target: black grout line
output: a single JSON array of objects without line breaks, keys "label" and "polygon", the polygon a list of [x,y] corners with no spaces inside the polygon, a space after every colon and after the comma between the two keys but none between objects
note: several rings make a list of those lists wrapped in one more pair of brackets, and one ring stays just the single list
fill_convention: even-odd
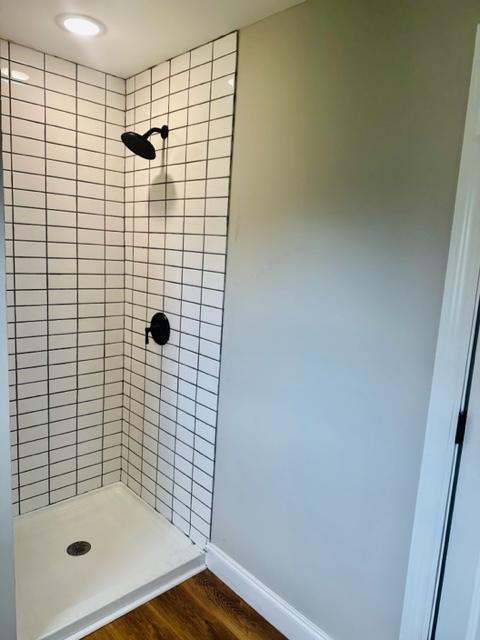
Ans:
[{"label": "black grout line", "polygon": [[[202,162],[207,162],[207,160],[229,160],[230,156],[225,155],[208,158],[207,157],[193,160],[186,160],[183,162],[175,162],[169,163],[170,167],[182,166],[192,164],[198,164]],[[3,153],[13,156],[38,159],[43,160],[43,156],[37,156],[32,154],[12,152],[8,151]],[[66,160],[61,160],[47,157],[45,162],[55,162],[63,165],[74,166],[76,163]],[[101,171],[101,168],[95,165],[79,162],[78,166],[97,170]],[[118,169],[110,169],[106,172],[115,173],[123,176],[125,172]],[[115,186],[123,189],[141,185],[120,185],[110,184],[107,186]],[[215,138],[215,140],[227,140],[231,141],[232,135]],[[136,173],[141,173],[147,170],[143,168],[128,172],[132,174],[132,176]],[[176,147],[200,144],[205,144],[205,140],[198,143],[187,143],[187,145],[177,145]],[[101,157],[102,154],[94,150],[89,150],[88,153],[96,154]],[[21,173],[26,173],[34,175],[43,175],[35,172],[21,171]],[[4,169],[4,173],[18,171],[12,168],[8,169]],[[64,176],[52,174],[49,174],[49,177],[53,177],[64,178]],[[160,169],[165,167],[165,165],[159,165],[155,167]],[[114,156],[107,154],[111,157],[121,159],[121,156]],[[32,138],[27,138],[24,136],[16,136],[22,138],[32,140]],[[215,176],[213,179],[230,176],[225,176]],[[73,149],[73,147],[65,147],[69,149]],[[60,147],[65,145],[56,145]],[[95,184],[102,184],[100,183],[92,183]],[[144,186],[148,186],[146,183]]]},{"label": "black grout line", "polygon": [[[213,54],[213,46],[215,42],[237,32],[234,30],[202,44],[180,55],[158,63],[126,78],[102,71],[93,67],[87,67],[55,55],[43,52],[30,46],[26,46],[14,41],[4,40],[9,45],[11,44],[35,51],[49,57],[55,58],[79,67],[94,71],[101,74],[105,77],[105,87],[83,81],[78,82],[101,89],[103,88],[119,95],[129,95],[134,92],[127,93],[126,89],[128,80],[134,81],[135,77],[164,64],[169,63],[176,58],[192,52],[207,45],[212,44],[212,58],[208,61],[192,67],[196,68],[205,64],[212,63],[217,60],[224,58],[236,53],[238,45],[234,50],[216,57]],[[70,76],[57,73],[53,71],[47,70],[45,64],[43,68],[36,67],[36,66],[17,60],[11,58],[9,46],[9,60],[18,64],[49,73],[70,80],[75,80]],[[107,77],[111,77],[125,82],[125,94],[107,88]],[[171,75],[174,76],[184,73],[184,70]],[[145,86],[140,88],[145,88]]]},{"label": "black grout line", "polygon": [[[125,125],[129,126],[135,122],[128,123],[126,117],[129,112],[133,112],[139,108],[145,107],[150,103],[143,103],[127,108],[125,100],[125,110],[110,104],[104,104],[85,98],[78,98],[89,104],[93,104],[100,107],[104,106],[108,109],[112,109],[119,112],[119,114],[125,113]],[[47,105],[45,95],[44,104],[40,105],[34,102],[20,98],[12,97],[13,101],[37,106],[45,110],[59,111],[66,114],[71,113],[66,109],[62,109],[56,106]],[[190,93],[192,89],[197,89],[200,87],[208,85],[211,82],[215,82],[227,79],[235,76],[235,72],[231,72],[217,77],[212,81],[202,82],[172,94],[173,95],[187,91]],[[47,88],[46,86],[38,85],[31,83],[25,83],[40,89],[45,89],[49,94],[65,96],[69,98],[75,98],[70,94]],[[233,95],[233,92],[229,91],[212,98],[213,102]],[[101,122],[103,121],[90,115],[82,114],[78,114],[82,117]],[[193,102],[189,107],[194,107],[206,104],[210,101]],[[184,106],[177,109],[168,110],[168,113],[176,113],[186,108]],[[169,97],[170,94],[152,100],[151,105],[155,102]],[[105,124],[110,124],[116,126],[121,126],[116,122],[105,120]],[[128,94],[125,94],[125,98],[128,96],[133,96],[136,92],[136,90]],[[154,116],[155,118],[164,116],[165,114],[160,113]],[[153,87],[154,85],[165,80],[161,80],[151,85]],[[121,96],[118,92],[111,92]],[[17,117],[10,113],[10,117]],[[69,79],[72,79],[65,76],[59,76]],[[88,83],[79,83],[83,85]],[[142,89],[147,88],[142,86]],[[36,122],[34,119],[32,122]]]},{"label": "black grout line", "polygon": [[[13,248],[13,283],[14,289],[13,294],[14,310],[13,308],[14,320],[14,347],[16,370],[17,371],[18,358],[16,324],[16,307],[15,305],[17,292],[16,289],[15,258],[15,249]],[[11,43],[7,41],[8,53],[8,59],[7,63],[8,73],[8,89],[9,111],[11,114],[12,96],[12,81],[10,71],[10,59]],[[11,200],[12,206],[12,235],[13,245],[15,245],[15,196],[13,188],[12,190]],[[21,495],[19,466],[17,462],[17,478],[19,502],[19,513],[21,513]],[[17,460],[20,454],[18,431],[19,427],[18,414],[16,417],[16,440]],[[15,404],[17,414],[18,412],[18,406],[17,402],[18,392],[18,377],[15,371]],[[9,145],[11,151],[12,149],[12,134],[10,125],[9,130]]]},{"label": "black grout line", "polygon": [[[196,145],[208,142],[206,138],[201,138],[188,143],[183,143],[169,146],[172,149],[177,149],[191,145]],[[42,142],[46,145],[54,145],[61,148],[74,150],[74,145],[62,144],[47,140]],[[42,159],[63,162],[67,162],[57,158],[41,155],[30,154],[30,157],[36,157]],[[38,139],[23,135],[15,134],[11,133],[12,138],[18,138],[22,140],[38,141]],[[220,135],[210,139],[212,140],[225,140],[233,138],[231,132],[224,135]],[[83,151],[97,153],[95,149],[87,148],[78,146],[78,150]],[[231,115],[221,116],[212,121],[217,121],[233,118],[232,114]],[[115,158],[123,158],[123,156],[109,152],[109,155]],[[82,135],[90,135],[95,138],[102,139],[102,137],[89,134],[77,132]],[[25,155],[13,150],[12,146],[12,151],[6,153],[11,153],[14,155]],[[200,124],[209,124],[205,121],[189,126],[196,126]],[[137,172],[147,169],[143,165],[141,169],[136,169]],[[186,127],[181,127],[177,129],[173,129],[174,132],[182,129],[186,129]],[[114,142],[118,142],[117,140],[106,138],[109,141]],[[56,125],[47,125],[51,127]],[[182,163],[174,163],[177,164],[184,164]],[[60,129],[60,127],[55,128]],[[85,166],[89,165],[81,165]]]},{"label": "black grout line", "polygon": [[[219,366],[218,377],[219,375],[219,384],[217,388],[217,398],[215,414],[216,416],[216,421],[214,433],[214,447],[213,460],[212,483],[212,494],[211,513],[213,517],[213,503],[215,492],[215,475],[218,438],[218,418],[220,391],[220,382],[222,355],[224,324],[225,298],[225,286],[224,289],[221,327],[220,330],[220,343]],[[234,90],[232,128],[232,139],[230,153],[230,172],[227,217],[227,245],[225,251],[225,274],[227,269],[228,255],[228,244],[230,225],[230,212],[232,179],[234,138],[237,92],[238,64],[238,54],[236,57],[234,77]],[[211,517],[209,525],[209,533],[208,537],[210,540],[213,524],[213,518]],[[237,30],[235,33],[235,47],[238,52],[238,40],[239,34]]]},{"label": "black grout line", "polygon": [[[46,299],[45,303],[46,307],[46,329],[47,333],[46,338],[46,367],[48,374],[50,359],[50,338],[49,334],[50,326],[49,320],[50,308],[49,266],[49,260],[48,225],[45,225],[45,272],[46,282],[45,293]],[[48,418],[47,423],[47,460],[48,504],[51,504],[50,498],[51,494],[50,487],[51,465],[50,453],[51,451],[50,428],[50,405],[51,401],[50,384],[50,380],[48,376],[46,393],[47,395],[47,405],[46,409]],[[47,192],[47,176],[45,173],[44,180],[44,191]],[[46,135],[47,129],[45,123],[43,126],[43,138],[46,139]],[[14,188],[13,171],[12,165],[12,188]],[[45,100],[46,90],[43,88],[44,102]],[[43,64],[45,67],[45,55],[43,55]],[[17,390],[17,404],[19,399],[18,396],[18,387]],[[15,263],[14,267],[16,271],[17,266]]]},{"label": "black grout line", "polygon": [[[122,452],[126,450],[126,456],[122,454],[122,477],[127,485],[131,486],[130,475],[130,405],[131,401],[130,394],[130,386],[132,374],[126,364],[131,356],[132,348],[131,344],[128,344],[126,339],[127,331],[133,329],[133,319],[126,314],[127,304],[126,269],[124,268],[123,280],[124,284],[124,300],[123,363],[124,379],[122,401]],[[127,253],[126,236],[126,224],[125,215],[126,211],[125,202],[125,189],[124,191],[124,233],[123,237],[124,253],[124,259]],[[127,170],[127,162],[126,149],[123,154],[125,176],[124,185],[126,184]],[[132,158],[132,164],[135,164],[135,158]],[[125,127],[126,125],[126,111],[125,113]],[[133,257],[133,247],[132,249],[132,259]],[[125,458],[125,465],[123,463]]]},{"label": "black grout line", "polygon": [[[206,157],[206,178],[208,175],[209,159],[210,125],[212,90],[213,66],[213,62],[211,66],[210,91],[208,107],[209,111],[207,140]],[[200,337],[198,341],[197,368],[195,382],[195,417],[197,413],[198,399],[198,378],[200,362],[200,350],[201,344]],[[202,308],[203,296],[204,269],[205,263],[205,225],[204,227],[202,254],[202,287],[200,291],[200,299],[199,303],[201,309]],[[189,525],[191,531],[192,523],[193,493],[193,473],[192,475],[192,486],[190,494]],[[195,461],[196,435],[196,419],[194,419],[193,453],[193,462]],[[207,200],[207,195],[208,183],[205,179],[205,207]],[[200,325],[199,327],[199,335],[200,333]]]},{"label": "black grout line", "polygon": [[[213,63],[218,60],[220,60],[229,56],[236,53],[236,49],[232,51],[222,55],[215,58],[213,55],[213,48],[212,50],[212,58],[206,62],[191,66],[181,71],[174,73],[169,72],[169,76],[166,77],[154,82],[152,81],[152,86],[164,81],[168,78],[178,76],[186,72],[206,65],[211,64],[213,68]],[[133,91],[125,93],[126,97],[131,95],[140,90],[145,89],[147,85],[142,86],[137,89],[135,86],[135,76],[140,75],[146,71],[152,71],[156,66],[160,66],[164,64],[169,64],[169,70],[171,70],[171,63],[177,56],[176,56],[156,65],[154,65],[143,71],[138,74],[135,74],[129,78],[127,78],[127,83],[129,79],[134,81],[134,87]],[[167,97],[167,95],[173,95],[181,91],[187,90],[191,88],[196,87],[202,84],[208,84],[209,80],[205,82],[190,86],[189,84],[185,89],[175,92],[169,93],[161,97]],[[195,50],[201,47],[196,47],[193,49],[188,51],[181,55],[181,56],[189,54],[190,56],[190,62],[191,60],[191,53]],[[219,76],[209,81],[218,80],[217,79],[226,76]],[[207,45],[216,40],[205,43]],[[227,76],[233,75],[233,72],[225,75],[229,75]],[[221,36],[219,39],[226,36]],[[143,106],[142,104],[137,106]],[[213,76],[213,69],[212,71]]]},{"label": "black grout line", "polygon": [[[86,69],[100,73],[104,75],[106,79],[110,77],[126,82],[126,79],[116,75],[102,71],[93,67],[88,67],[85,65],[80,65],[80,64],[50,53],[41,51],[31,46],[26,46],[21,43],[16,41],[8,40],[5,38],[1,38],[10,45],[21,47],[26,49],[31,50],[49,57],[57,59],[75,66],[75,67],[80,66]],[[25,63],[19,60],[12,60],[20,64],[25,65]],[[26,65],[36,69],[41,70],[33,65]],[[66,78],[75,79],[70,76],[62,76]],[[11,55],[10,52],[10,46],[9,49],[9,60]],[[61,75],[60,73],[55,75]]]},{"label": "black grout line", "polygon": [[[117,189],[132,189],[151,186],[151,184],[160,185],[176,185],[181,182],[203,182],[209,180],[224,180],[229,178],[229,174],[223,174],[212,177],[190,178],[185,178],[182,180],[168,179],[168,174],[166,174],[166,180],[162,182],[146,182],[124,187],[119,185],[107,184],[105,175],[103,181],[79,180],[80,184],[86,184],[110,187]],[[7,169],[4,173],[18,174],[32,176],[37,176],[74,182],[77,180],[71,177],[53,174],[49,174],[48,170],[41,173],[30,171]],[[229,156],[218,156],[220,157],[201,160],[186,161],[169,166],[185,166],[195,164],[211,162],[213,160],[227,160]],[[45,193],[49,195],[72,195],[60,192],[45,190],[46,191],[13,186],[8,188],[14,188],[18,190],[33,192]],[[82,196],[91,199],[105,200],[111,202],[123,202],[106,198],[99,198],[92,196]],[[72,166],[86,166],[79,163],[75,163],[64,161],[53,161]],[[30,157],[39,158],[36,156],[27,156],[24,154],[13,154],[25,157]],[[198,198],[200,199],[213,197],[205,195]],[[141,200],[133,200],[125,202],[140,202]],[[97,167],[91,167],[96,170],[103,171]],[[145,216],[130,216],[133,217],[147,217]],[[215,197],[227,197],[225,196],[212,196]],[[159,200],[165,200],[168,198],[162,198]],[[188,198],[176,198],[179,199],[190,199]],[[152,200],[148,198],[147,202]],[[146,171],[142,169],[141,172]],[[159,167],[160,169],[165,167]]]},{"label": "black grout line", "polygon": [[[103,175],[104,179],[103,191],[104,201],[104,253],[103,261],[104,265],[104,291],[103,312],[104,318],[107,318],[107,267],[106,252],[107,242],[107,219],[106,212],[107,186],[106,182],[107,174],[106,162],[107,154],[107,142],[105,138],[104,145],[104,153],[103,155],[104,169]],[[106,364],[107,324],[104,320],[103,325],[103,368],[102,372],[103,376],[102,391],[102,440],[101,463],[101,474],[102,478],[101,483],[103,487],[104,483],[104,465],[105,443],[105,403],[106,381]],[[106,123],[107,118],[107,107],[105,105],[104,117]],[[106,78],[105,80],[105,104],[107,99]],[[107,126],[108,125],[104,124],[106,134]],[[77,256],[78,254],[78,244],[77,246]],[[77,375],[78,373],[78,363],[77,365]],[[77,262],[77,268],[79,267]]]},{"label": "black grout line", "polygon": [[[195,349],[191,349],[179,343],[170,342],[172,345],[181,349],[186,352],[202,355],[214,362],[218,362],[221,360],[210,355],[199,352]],[[204,343],[216,346],[220,346],[220,342],[202,337],[198,334],[192,333],[185,331],[176,331],[180,336],[180,334],[204,341]],[[46,353],[48,348],[46,349],[37,349],[33,351],[22,351],[17,353],[24,355],[30,353]],[[75,348],[73,347],[56,347],[49,350],[52,352]],[[31,338],[43,338],[48,336],[44,334],[39,336],[27,336],[22,338],[23,341]],[[51,334],[56,336],[60,335],[65,336],[73,336],[78,334],[74,332],[65,333]],[[144,336],[143,332],[132,331],[133,334],[140,338]],[[102,346],[105,342],[99,342],[94,345],[89,346]],[[99,330],[90,330],[85,333],[97,333]],[[111,343],[106,342],[106,344],[120,344],[120,341],[116,341]],[[95,360],[98,358],[87,358],[86,361],[91,360]],[[67,364],[53,362],[52,366],[59,364]],[[18,371],[26,368],[23,367],[19,367]],[[209,326],[219,327],[221,325],[212,325]],[[79,359],[75,362],[80,362],[83,360]],[[120,329],[115,329],[115,331],[120,331]],[[171,330],[173,335],[175,330]],[[78,332],[82,334],[86,332]]]},{"label": "black grout line", "polygon": [[[127,442],[125,430],[127,422],[125,418],[126,414],[126,408],[125,404],[126,398],[127,373],[126,364],[126,344],[125,339],[127,328],[126,303],[126,279],[125,258],[127,250],[126,243],[125,203],[126,164],[126,149],[124,149],[123,160],[124,185],[123,194],[123,207],[122,211],[123,215],[123,302],[122,353],[122,396],[121,417],[120,415],[122,435],[121,436],[121,467],[120,476],[127,485],[128,473],[126,479],[124,476],[123,452],[127,446]],[[123,118],[123,125],[126,129],[126,112],[124,109]],[[126,92],[126,81],[125,83],[125,94]]]},{"label": "black grout line", "polygon": [[76,380],[75,415],[75,458],[77,462],[75,466],[75,495],[78,495],[78,456],[79,444],[78,440],[79,430],[79,414],[78,410],[79,400],[79,369],[78,365],[79,357],[79,339],[78,335],[79,321],[79,257],[78,253],[79,241],[79,231],[78,227],[79,219],[79,213],[78,209],[79,205],[78,186],[78,157],[79,155],[78,142],[78,66],[79,65],[75,64],[75,152],[75,221],[76,219],[75,230],[76,264],[76,320],[77,332],[75,344],[76,354],[75,376]]},{"label": "black grout line", "polygon": [[[146,268],[146,283],[144,315],[143,319],[146,325],[149,325],[148,310],[148,294],[149,272],[150,262],[149,258],[150,254],[150,242],[148,242],[146,252],[147,261]],[[142,453],[140,471],[140,497],[143,497],[143,483],[144,449],[145,433],[143,428],[141,435],[141,449]],[[150,237],[150,223],[151,203],[149,197],[147,204],[147,228],[146,232],[148,237]],[[149,120],[148,129],[150,129],[152,125],[151,120],[151,96],[152,92],[151,79],[151,71],[149,71],[150,78],[150,82],[148,86],[150,95],[149,108]],[[148,346],[145,344],[144,348],[143,369],[143,374],[145,380],[146,378],[146,370],[147,350]],[[145,423],[145,412],[146,408],[145,395],[145,390],[143,390],[143,409],[142,422]],[[149,178],[148,183],[150,186],[151,167],[150,169],[150,161],[148,167],[148,174]],[[135,258],[135,247],[133,247],[133,258]]]},{"label": "black grout line", "polygon": [[[176,378],[175,419],[173,470],[173,482],[174,488],[173,492],[172,509],[175,510],[175,500],[179,498],[175,494],[175,490],[176,478],[179,471],[177,467],[177,456],[181,457],[177,450],[178,446],[178,408],[179,386],[180,352],[178,349],[177,370]],[[179,314],[180,318],[179,325],[179,337],[181,342],[182,328],[182,315],[184,280],[185,248],[185,222],[186,224],[185,214],[186,182],[183,180],[183,207],[182,234],[181,262],[180,267],[180,288],[181,294],[179,308]],[[186,133],[186,144],[188,144],[188,137],[189,107],[190,91],[187,92],[187,126],[185,127]],[[190,87],[190,76],[191,52],[189,52],[188,77],[187,85]],[[172,75],[169,76],[169,96],[168,100],[170,105],[171,99],[170,92]],[[165,298],[165,289],[166,279],[164,274],[164,300]],[[190,528],[186,533],[190,536]],[[171,62],[170,64],[170,72],[171,70]]]}]

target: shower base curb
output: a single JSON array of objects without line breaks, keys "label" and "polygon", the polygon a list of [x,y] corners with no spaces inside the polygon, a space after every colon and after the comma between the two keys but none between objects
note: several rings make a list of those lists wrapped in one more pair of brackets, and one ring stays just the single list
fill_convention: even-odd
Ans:
[{"label": "shower base curb", "polygon": [[95,612],[62,629],[44,636],[39,640],[79,640],[138,607],[206,569],[204,553],[170,572],[124,596]]}]

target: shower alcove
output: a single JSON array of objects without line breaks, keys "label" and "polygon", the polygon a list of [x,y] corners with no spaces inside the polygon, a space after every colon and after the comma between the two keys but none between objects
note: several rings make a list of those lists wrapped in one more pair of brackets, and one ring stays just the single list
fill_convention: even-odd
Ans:
[{"label": "shower alcove", "polygon": [[[147,69],[126,80],[5,40],[0,40],[3,174],[4,184],[12,469],[17,595],[18,640],[74,640],[204,568],[203,552],[210,534],[225,269],[236,63],[237,33],[232,33]],[[131,153],[120,141],[125,130],[145,131],[168,124],[168,138],[151,137],[157,156],[150,161]],[[167,315],[171,336],[164,346],[145,340],[145,329],[158,311]],[[84,555],[69,555],[66,548],[74,542],[88,542],[91,548]]]}]

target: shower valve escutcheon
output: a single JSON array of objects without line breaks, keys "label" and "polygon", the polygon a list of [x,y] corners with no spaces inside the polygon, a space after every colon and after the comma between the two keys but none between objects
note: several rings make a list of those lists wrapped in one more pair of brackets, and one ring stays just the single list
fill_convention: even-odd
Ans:
[{"label": "shower valve escutcheon", "polygon": [[170,324],[165,314],[160,312],[154,314],[151,320],[150,326],[145,328],[145,344],[149,345],[149,334],[158,345],[165,345],[168,341],[170,337]]}]

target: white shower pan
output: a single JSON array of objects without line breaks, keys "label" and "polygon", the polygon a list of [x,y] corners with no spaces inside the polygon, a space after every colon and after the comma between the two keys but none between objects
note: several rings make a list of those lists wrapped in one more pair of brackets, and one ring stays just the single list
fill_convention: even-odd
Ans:
[{"label": "white shower pan", "polygon": [[[18,640],[76,640],[197,573],[205,568],[203,552],[164,518],[153,510],[120,482],[16,518],[14,523],[15,543]],[[75,557],[67,554],[66,549],[74,541],[85,541],[91,543],[91,550],[85,555]]]}]

